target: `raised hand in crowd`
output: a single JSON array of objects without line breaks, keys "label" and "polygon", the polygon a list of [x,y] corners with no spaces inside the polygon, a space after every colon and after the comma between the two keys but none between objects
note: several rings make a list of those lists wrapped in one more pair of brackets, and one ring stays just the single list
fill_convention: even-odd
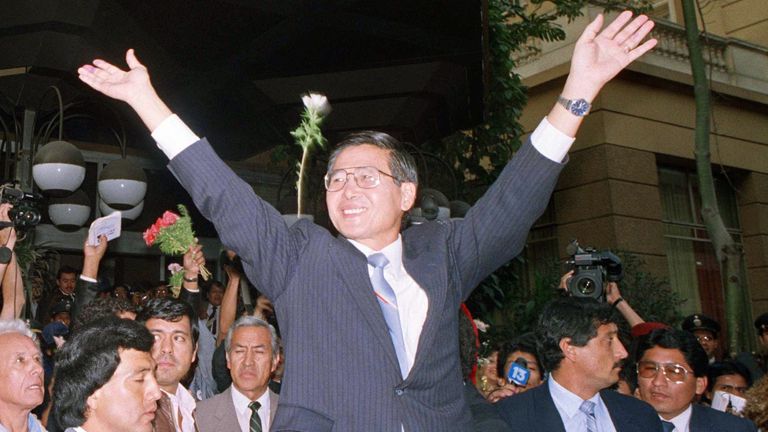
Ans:
[{"label": "raised hand in crowd", "polygon": [[200,268],[205,264],[205,257],[202,251],[202,245],[198,244],[189,247],[189,250],[183,255],[183,287],[189,291],[196,292],[199,290],[198,285],[198,277],[200,272]]},{"label": "raised hand in crowd", "polygon": [[[231,265],[224,265],[224,269],[227,276],[227,282],[226,287],[222,301],[219,322],[219,331],[217,337],[217,346],[223,342],[230,327],[236,318],[237,310],[238,297],[240,289],[240,283],[243,276],[238,269]],[[234,252],[230,258],[234,258]]]},{"label": "raised hand in crowd", "polygon": [[[0,278],[2,282],[3,306],[0,315],[0,319],[7,320],[15,319],[19,317],[24,306],[25,302],[23,283],[19,269],[17,265],[16,256],[13,252],[17,239],[15,228],[11,226],[0,228]],[[11,224],[9,212],[13,205],[5,203],[0,205],[0,222],[5,222],[5,224]]]}]

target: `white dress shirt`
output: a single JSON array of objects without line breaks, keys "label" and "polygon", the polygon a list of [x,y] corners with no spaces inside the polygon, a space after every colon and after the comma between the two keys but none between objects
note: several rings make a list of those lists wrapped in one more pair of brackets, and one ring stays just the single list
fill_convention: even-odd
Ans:
[{"label": "white dress shirt", "polygon": [[[419,340],[428,309],[428,298],[425,291],[418,284],[406,271],[402,263],[402,239],[399,234],[395,241],[379,251],[375,251],[359,242],[348,240],[367,257],[377,252],[384,253],[389,263],[384,269],[384,278],[394,290],[398,308],[398,312],[403,333],[405,347],[408,363],[407,371],[410,372],[415,360]],[[375,269],[368,264],[368,273],[370,277]]]},{"label": "white dress shirt", "polygon": [[[250,420],[252,412],[249,405],[252,401],[238,390],[232,384],[231,389],[232,399],[235,409],[240,427],[243,432],[250,432]],[[261,420],[262,431],[267,432],[270,430],[271,413],[269,388],[255,401],[260,403],[260,407],[257,412]]]},{"label": "white dress shirt", "polygon": [[[551,396],[559,413],[566,431],[573,432],[587,431],[586,416],[579,408],[584,400],[561,385],[550,375],[546,385],[548,384]],[[598,428],[598,432],[616,432],[612,419],[599,393],[588,399],[595,404],[594,413]]]},{"label": "white dress shirt", "polygon": [[675,428],[674,427],[673,432],[689,432],[690,421],[692,414],[692,407],[690,403],[686,410],[677,416],[669,420],[666,420],[660,417],[662,421],[666,421],[674,424]]},{"label": "white dress shirt", "polygon": [[[196,402],[194,398],[186,388],[179,383],[175,395],[164,391],[169,397],[171,404],[175,429],[180,432],[196,432],[195,424],[193,415],[196,408]],[[179,424],[179,416],[181,416],[182,421],[181,428]]]}]

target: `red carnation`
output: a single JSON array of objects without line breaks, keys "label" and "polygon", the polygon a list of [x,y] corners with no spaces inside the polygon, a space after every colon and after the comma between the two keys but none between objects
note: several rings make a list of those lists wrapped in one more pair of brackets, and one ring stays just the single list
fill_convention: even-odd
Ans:
[{"label": "red carnation", "polygon": [[161,217],[160,221],[162,221],[161,227],[166,227],[172,225],[177,222],[180,217],[179,215],[170,211],[165,211]]}]

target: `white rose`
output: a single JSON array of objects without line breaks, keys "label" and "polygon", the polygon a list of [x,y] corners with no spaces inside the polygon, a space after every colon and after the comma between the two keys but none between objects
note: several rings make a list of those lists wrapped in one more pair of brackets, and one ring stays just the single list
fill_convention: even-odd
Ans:
[{"label": "white rose", "polygon": [[315,112],[322,117],[330,113],[331,107],[326,96],[322,94],[318,93],[314,93],[310,92],[310,93],[303,95],[302,99],[304,106],[310,110]]}]

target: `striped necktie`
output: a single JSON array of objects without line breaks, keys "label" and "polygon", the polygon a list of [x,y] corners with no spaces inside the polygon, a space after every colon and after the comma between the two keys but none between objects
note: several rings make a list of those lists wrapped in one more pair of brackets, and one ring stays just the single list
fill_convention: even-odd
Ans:
[{"label": "striped necktie", "polygon": [[372,285],[384,317],[394,346],[400,369],[403,378],[407,377],[408,371],[408,360],[406,355],[403,334],[399,316],[397,301],[394,291],[390,284],[384,279],[384,267],[390,263],[383,253],[377,253],[368,256],[368,264],[374,267],[371,277]]},{"label": "striped necktie", "polygon": [[584,400],[578,409],[586,415],[586,422],[587,432],[598,432],[596,418],[594,412],[595,407],[595,403],[588,400]]},{"label": "striped necktie", "polygon": [[258,414],[258,410],[262,405],[258,402],[253,401],[248,406],[252,411],[249,424],[249,432],[262,432],[262,426],[260,417]]}]

